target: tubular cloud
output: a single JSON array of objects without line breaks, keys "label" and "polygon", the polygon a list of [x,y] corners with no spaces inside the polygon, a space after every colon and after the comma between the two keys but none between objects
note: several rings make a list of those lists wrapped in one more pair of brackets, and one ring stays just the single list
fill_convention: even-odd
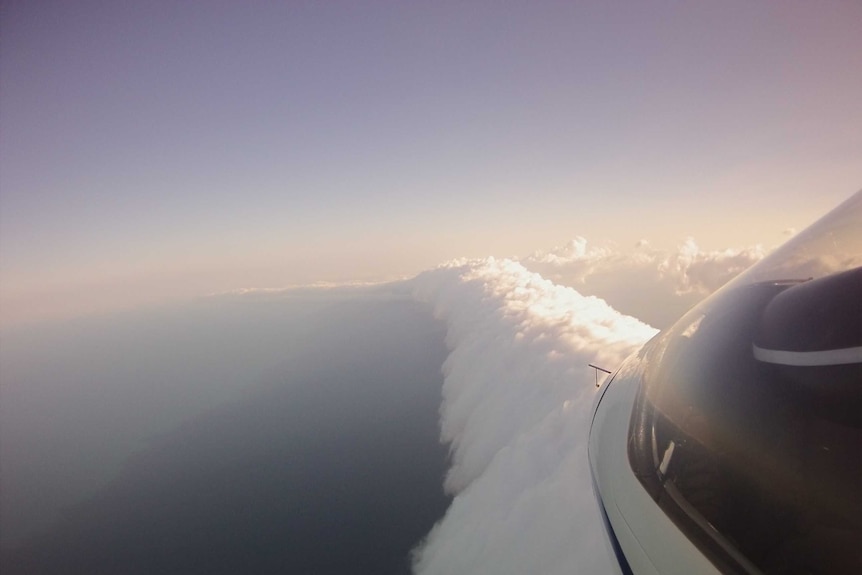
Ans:
[{"label": "tubular cloud", "polygon": [[512,260],[489,260],[457,262],[424,273],[413,280],[414,297],[434,305],[436,315],[447,322],[447,345],[451,352],[444,366],[441,414],[441,439],[450,445],[451,465],[444,486],[455,498],[448,511],[414,553],[414,569],[419,574],[494,573],[540,573],[603,572],[609,568],[606,555],[594,550],[603,547],[599,514],[591,491],[585,453],[592,400],[595,392],[594,375],[588,363],[614,368],[657,330],[632,317],[621,314],[599,298],[583,295],[574,289],[557,285]]}]

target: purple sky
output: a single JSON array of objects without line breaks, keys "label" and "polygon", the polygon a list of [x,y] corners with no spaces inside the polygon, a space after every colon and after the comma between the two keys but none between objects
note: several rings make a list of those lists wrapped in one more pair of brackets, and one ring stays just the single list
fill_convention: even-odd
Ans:
[{"label": "purple sky", "polygon": [[642,237],[669,247],[691,234],[706,248],[778,243],[785,228],[805,225],[862,186],[862,3],[853,0],[826,2],[430,2],[60,2],[8,0],[0,11],[0,322],[69,314],[241,287],[384,278],[411,274],[457,256],[520,255],[578,236],[628,245]]}]

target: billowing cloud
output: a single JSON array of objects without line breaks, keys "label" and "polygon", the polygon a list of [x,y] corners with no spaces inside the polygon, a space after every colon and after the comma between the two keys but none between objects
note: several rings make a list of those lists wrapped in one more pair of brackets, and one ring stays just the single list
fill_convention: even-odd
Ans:
[{"label": "billowing cloud", "polygon": [[[445,515],[414,553],[418,573],[519,573],[606,572],[608,567],[600,520],[590,485],[585,452],[594,391],[592,363],[612,369],[656,331],[636,318],[661,327],[761,254],[757,249],[706,253],[689,240],[672,253],[661,253],[642,241],[630,254],[577,239],[562,248],[518,260],[456,261],[406,281],[379,284],[318,284],[276,289],[247,289],[197,300],[193,305],[61,325],[31,347],[7,345],[0,349],[5,369],[3,413],[4,443],[18,455],[3,454],[11,473],[5,473],[2,506],[10,502],[29,515],[4,514],[4,538],[17,538],[42,521],[52,521],[60,508],[106,482],[131,446],[241,391],[250,381],[274,387],[295,376],[313,377],[316,365],[330,365],[332,356],[368,360],[362,344],[368,331],[388,333],[387,327],[344,315],[343,302],[379,304],[381,313],[414,298],[430,303],[446,324],[448,350],[440,411],[441,439],[450,446],[451,464],[443,486],[455,499]],[[68,454],[82,454],[60,474],[51,472]],[[318,334],[336,333],[339,346],[322,345]],[[42,486],[36,495],[27,490],[35,476]],[[107,434],[92,430],[110,428],[118,420],[124,425]]]},{"label": "billowing cloud", "polygon": [[419,574],[608,572],[600,516],[591,489],[585,454],[595,384],[588,362],[614,368],[656,331],[634,318],[619,313],[602,300],[556,284],[510,260],[490,260],[459,262],[419,275],[413,282],[416,298],[433,303],[437,315],[447,322],[447,344],[451,352],[444,366],[441,438],[451,446],[451,466],[444,487],[455,496],[452,506],[415,553],[415,569]]},{"label": "billowing cloud", "polygon": [[713,251],[701,249],[692,238],[687,238],[672,253],[652,248],[646,240],[639,241],[633,251],[625,252],[614,248],[588,245],[587,239],[577,237],[565,245],[546,252],[537,252],[521,261],[525,267],[557,283],[574,287],[582,294],[599,296],[620,311],[632,315],[660,328],[667,327],[692,306],[744,270],[763,258],[766,252],[761,246]]}]

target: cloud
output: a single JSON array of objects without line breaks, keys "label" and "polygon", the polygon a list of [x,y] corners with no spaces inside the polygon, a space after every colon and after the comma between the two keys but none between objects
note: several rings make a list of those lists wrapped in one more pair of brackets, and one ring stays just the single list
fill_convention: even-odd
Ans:
[{"label": "cloud", "polygon": [[[554,284],[515,261],[490,259],[470,262],[459,261],[422,274],[413,281],[415,297],[434,304],[436,314],[447,322],[447,345],[451,352],[444,366],[441,437],[451,448],[451,467],[445,481],[445,489],[456,496],[450,508],[415,553],[414,569],[421,574],[472,573],[570,573],[574,567],[583,572],[607,572],[610,567],[604,548],[601,521],[591,489],[585,454],[594,388],[591,362],[613,369],[656,331],[635,318],[623,315],[598,298],[583,295],[571,288]],[[585,245],[574,242],[567,256],[576,258],[587,256]]]},{"label": "cloud", "polygon": [[[9,473],[4,475],[4,499],[34,510],[31,515],[39,520],[54,518],[57,509],[106,481],[131,445],[236,393],[246,382],[285,382],[280,366],[290,364],[292,374],[311,375],[293,360],[304,357],[327,366],[334,352],[312,334],[335,333],[343,344],[336,356],[350,355],[377,364],[363,349],[368,322],[348,322],[356,331],[345,330],[339,301],[397,306],[414,297],[431,304],[446,323],[449,355],[445,363],[440,413],[441,439],[450,446],[451,464],[443,486],[455,498],[446,515],[415,551],[415,567],[419,573],[523,573],[606,572],[609,568],[600,521],[590,485],[585,453],[594,387],[590,362],[612,369],[656,331],[630,315],[660,326],[759,255],[757,249],[706,253],[689,240],[672,253],[662,253],[643,241],[627,254],[577,238],[565,246],[521,260],[458,260],[407,281],[378,284],[318,284],[276,289],[248,289],[201,298],[184,306],[75,322],[18,353],[14,344],[0,348],[11,384],[4,387],[3,428],[40,429],[20,436],[51,445],[40,457],[36,444],[21,444],[19,462],[4,456],[11,469],[21,464],[17,491],[8,488]],[[75,457],[82,469],[78,482],[49,470],[67,454],[88,453],[101,453],[95,467],[87,457]],[[21,497],[32,477],[53,478],[35,498]],[[92,434],[92,428],[109,428],[118,420],[124,424],[111,434]],[[31,404],[31,411],[17,408],[9,389]],[[34,408],[58,417],[32,417]],[[21,533],[32,526],[18,521]],[[18,536],[6,528],[3,537]]]},{"label": "cloud", "polygon": [[341,300],[348,298],[352,300],[365,299],[379,300],[398,299],[410,299],[410,294],[403,291],[403,278],[396,280],[376,282],[361,281],[345,282],[318,282],[277,287],[247,287],[234,289],[206,294],[203,298],[216,298],[220,299],[233,298],[268,300],[292,300],[307,299],[320,300],[324,299]]},{"label": "cloud", "polygon": [[672,252],[655,249],[645,240],[639,241],[633,251],[627,252],[604,246],[592,246],[582,237],[577,237],[566,244],[546,252],[537,252],[521,260],[525,267],[557,283],[574,287],[581,293],[600,297],[619,310],[661,328],[667,327],[700,300],[764,257],[766,250],[760,246],[719,251],[702,250],[692,238],[687,238]]},{"label": "cloud", "polygon": [[681,294],[694,292],[704,296],[709,295],[740,273],[764,257],[765,253],[761,246],[740,250],[729,249],[722,251],[702,251],[691,238],[687,238],[678,248],[677,252],[662,260],[659,266],[660,275],[674,279],[676,292]]}]

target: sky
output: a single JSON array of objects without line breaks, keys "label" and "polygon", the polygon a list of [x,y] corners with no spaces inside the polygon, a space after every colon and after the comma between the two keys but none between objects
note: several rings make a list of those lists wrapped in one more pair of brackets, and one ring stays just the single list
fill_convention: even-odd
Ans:
[{"label": "sky", "polygon": [[329,282],[363,282],[408,277],[456,257],[524,256],[580,237],[627,247],[642,239],[669,250],[691,236],[707,250],[779,244],[787,229],[800,229],[860,188],[862,180],[862,75],[860,69],[862,6],[857,1],[787,2],[281,2],[26,2],[11,0],[0,8],[0,325],[80,315],[247,287],[267,287]]}]

